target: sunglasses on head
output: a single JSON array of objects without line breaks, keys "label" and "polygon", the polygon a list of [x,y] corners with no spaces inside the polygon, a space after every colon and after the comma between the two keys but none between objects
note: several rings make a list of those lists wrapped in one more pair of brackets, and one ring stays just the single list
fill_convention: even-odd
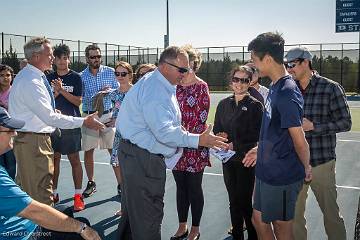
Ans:
[{"label": "sunglasses on head", "polygon": [[118,76],[124,77],[128,74],[130,73],[127,72],[114,72],[115,74],[115,76],[120,77]]},{"label": "sunglasses on head", "polygon": [[169,64],[169,65],[174,67],[178,69],[178,72],[183,74],[188,72],[191,70],[188,68],[180,67],[166,61],[164,62],[168,64]]},{"label": "sunglasses on head", "polygon": [[93,59],[91,60],[98,58],[99,59],[103,56],[99,55],[95,55],[93,56],[89,56],[89,59]]},{"label": "sunglasses on head", "polygon": [[251,79],[249,78],[242,78],[234,77],[230,80],[234,83],[240,83],[238,82],[245,84],[246,84],[250,83]]},{"label": "sunglasses on head", "polygon": [[290,62],[284,63],[284,64],[287,69],[291,69],[295,67],[297,63],[302,61],[302,59],[295,59],[295,60]]}]

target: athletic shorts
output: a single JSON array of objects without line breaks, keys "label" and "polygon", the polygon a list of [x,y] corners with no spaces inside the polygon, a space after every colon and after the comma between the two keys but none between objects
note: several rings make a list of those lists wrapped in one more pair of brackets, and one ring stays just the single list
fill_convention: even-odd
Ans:
[{"label": "athletic shorts", "polygon": [[277,220],[282,221],[288,221],[294,219],[295,208],[297,197],[302,187],[303,183],[303,179],[294,183],[287,185],[276,186],[274,185],[270,185],[256,178],[255,185],[255,190],[253,208],[260,212],[262,216],[262,221],[265,223],[270,223]]},{"label": "athletic shorts", "polygon": [[56,152],[60,153],[63,155],[67,155],[73,153],[75,153],[81,151],[81,139],[82,137],[81,132],[81,128],[76,128],[74,129],[61,129],[61,135],[60,137],[53,134],[51,136],[52,147],[55,153]]}]

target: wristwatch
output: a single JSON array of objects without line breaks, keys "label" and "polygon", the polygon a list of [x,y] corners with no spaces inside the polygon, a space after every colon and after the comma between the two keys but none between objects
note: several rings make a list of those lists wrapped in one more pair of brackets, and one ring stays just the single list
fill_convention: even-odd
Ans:
[{"label": "wristwatch", "polygon": [[81,227],[79,232],[77,233],[81,235],[85,230],[87,227],[86,223],[81,222]]}]

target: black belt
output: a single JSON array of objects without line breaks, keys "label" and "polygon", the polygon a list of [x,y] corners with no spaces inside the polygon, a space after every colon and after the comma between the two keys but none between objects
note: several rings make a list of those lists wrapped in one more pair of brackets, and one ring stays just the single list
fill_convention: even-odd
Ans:
[{"label": "black belt", "polygon": [[50,133],[43,133],[29,132],[23,132],[19,131],[16,133],[21,134],[25,134],[38,135],[45,136],[49,136],[52,134]]},{"label": "black belt", "polygon": [[[126,139],[123,139],[122,137],[121,141],[123,142],[137,147],[140,148],[140,147],[130,141]],[[159,154],[149,153],[152,154],[161,158],[163,158],[165,157],[161,154]],[[149,150],[143,149],[147,151]]]},{"label": "black belt", "polygon": [[[95,111],[83,111],[83,113],[90,114],[97,112]],[[104,113],[102,114],[106,114],[111,112],[111,110],[107,110],[102,112]]]}]

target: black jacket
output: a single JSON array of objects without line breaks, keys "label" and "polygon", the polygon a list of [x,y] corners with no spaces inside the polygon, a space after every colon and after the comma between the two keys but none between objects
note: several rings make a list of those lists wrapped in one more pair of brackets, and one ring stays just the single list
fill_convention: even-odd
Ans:
[{"label": "black jacket", "polygon": [[263,109],[263,104],[251,96],[246,96],[236,105],[234,94],[220,101],[216,109],[213,132],[216,134],[220,132],[224,132],[228,134],[228,141],[233,143],[234,150],[236,153],[231,160],[242,160],[246,153],[257,144],[259,137],[262,119]]}]

